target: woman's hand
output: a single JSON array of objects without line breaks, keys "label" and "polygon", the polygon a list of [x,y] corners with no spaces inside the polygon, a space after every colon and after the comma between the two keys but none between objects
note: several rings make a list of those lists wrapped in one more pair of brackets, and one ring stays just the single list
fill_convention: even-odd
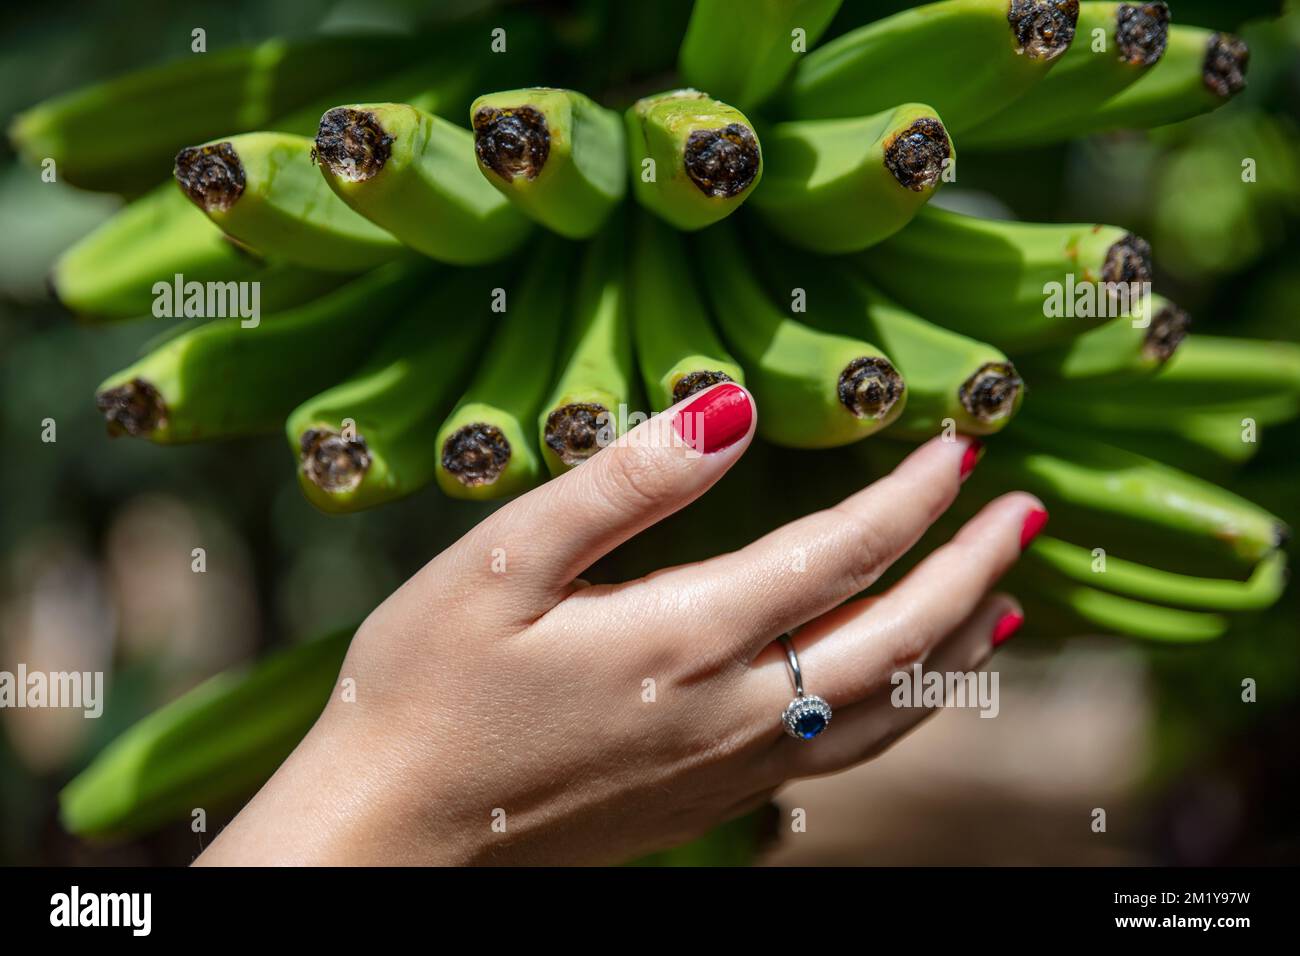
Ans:
[{"label": "woman's hand", "polygon": [[[431,562],[369,616],[352,643],[335,696],[305,741],[202,857],[200,863],[613,863],[690,838],[763,802],[788,779],[834,771],[876,755],[931,711],[892,706],[890,675],[919,661],[939,672],[975,670],[1020,621],[1018,607],[1006,596],[985,596],[1046,519],[1038,500],[1017,492],[994,501],[894,587],[877,596],[844,603],[875,581],[951,503],[978,455],[970,440],[930,441],[890,474],[836,506],[782,527],[739,551],[617,585],[586,586],[577,575],[612,549],[700,496],[743,454],[755,430],[754,404],[744,389],[724,383],[645,423],[578,468],[503,507]],[[835,708],[830,728],[810,742],[788,736],[779,718],[794,692],[778,635],[792,629],[806,688]]]}]

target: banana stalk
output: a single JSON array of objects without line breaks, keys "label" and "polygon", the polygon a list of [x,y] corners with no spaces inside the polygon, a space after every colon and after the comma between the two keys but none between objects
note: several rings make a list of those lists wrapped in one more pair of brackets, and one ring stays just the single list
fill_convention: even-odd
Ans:
[{"label": "banana stalk", "polygon": [[745,110],[758,106],[776,90],[805,51],[812,48],[832,21],[843,0],[748,0],[740,7],[732,0],[695,0],[679,56],[679,70],[685,81]]},{"label": "banana stalk", "polygon": [[760,408],[758,432],[773,443],[794,448],[826,448],[855,442],[887,427],[901,414],[908,398],[904,380],[881,348],[857,338],[818,331],[797,321],[766,295],[730,230],[719,227],[702,234],[697,245],[713,312],[725,337],[738,357]]},{"label": "banana stalk", "polygon": [[477,159],[483,176],[531,219],[572,240],[589,238],[599,231],[626,193],[625,136],[622,117],[574,91],[543,88],[531,88],[484,95],[475,100],[470,110]]},{"label": "banana stalk", "polygon": [[946,0],[903,11],[835,38],[801,59],[772,114],[799,120],[855,117],[875,114],[895,106],[901,97],[928,104],[941,115],[949,133],[957,137],[1030,90],[1066,52],[1074,38],[1079,5],[1077,0]]},{"label": "banana stalk", "polygon": [[679,89],[638,100],[626,113],[628,157],[635,199],[645,208],[684,232],[701,229],[730,215],[750,196],[762,177],[763,161],[759,141],[749,120],[740,111],[696,90]]},{"label": "banana stalk", "polygon": [[398,258],[406,251],[397,238],[360,216],[334,195],[314,167],[312,141],[306,137],[276,133],[251,133],[181,150],[176,157],[174,175],[181,189],[224,233],[262,254],[310,268],[343,272],[359,272]]},{"label": "banana stalk", "polygon": [[569,278],[575,258],[569,244],[548,239],[532,254],[521,282],[506,301],[505,317],[494,334],[471,384],[440,428],[434,444],[440,453],[435,477],[441,489],[451,497],[478,500],[506,497],[526,491],[542,481],[544,471],[533,428],[552,382],[569,304]]},{"label": "banana stalk", "polygon": [[1080,4],[1076,40],[1044,79],[1025,94],[963,135],[962,146],[978,149],[1029,146],[1077,137],[1079,120],[1086,122],[1111,99],[1146,75],[1163,58],[1169,38],[1169,8],[1165,2],[1114,3],[1089,0]]},{"label": "banana stalk", "polygon": [[661,411],[704,389],[725,381],[745,382],[743,372],[717,336],[680,237],[654,217],[644,214],[638,216],[630,267],[630,295],[636,351],[646,391],[655,412]]},{"label": "banana stalk", "polygon": [[926,105],[906,104],[868,117],[779,123],[763,132],[765,175],[764,187],[755,193],[752,204],[770,229],[806,249],[832,254],[861,251],[884,240],[906,226],[936,190],[955,157],[951,142],[937,113]]},{"label": "banana stalk", "polygon": [[66,831],[81,837],[129,837],[191,815],[195,809],[222,810],[257,790],[301,741],[327,703],[353,633],[351,629],[309,641],[271,656],[244,673],[229,671],[215,676],[126,730],[60,792],[60,819]]},{"label": "banana stalk", "polygon": [[928,206],[921,209],[906,228],[853,260],[885,294],[928,320],[1010,352],[1045,346],[1066,340],[1116,317],[1142,317],[1151,276],[1151,250],[1146,240],[1112,226],[1037,224],[982,219]]},{"label": "banana stalk", "polygon": [[160,444],[204,441],[274,430],[296,404],[347,374],[357,363],[357,354],[368,348],[390,320],[390,312],[406,302],[428,278],[419,271],[398,263],[357,279],[316,300],[248,329],[236,318],[214,320],[179,335],[103,382],[95,399],[107,422],[109,434],[143,437]]},{"label": "banana stalk", "polygon": [[472,368],[490,322],[494,277],[479,270],[455,272],[437,285],[436,290],[402,309],[403,315],[365,365],[343,381],[306,400],[287,417],[286,432],[289,444],[298,461],[299,483],[309,501],[327,513],[351,513],[402,498],[423,488],[433,479],[439,458],[438,427]]},{"label": "banana stalk", "polygon": [[628,409],[632,408],[634,372],[621,221],[616,221],[603,236],[588,246],[581,269],[566,354],[538,421],[542,455],[552,475],[559,475],[597,453],[626,429]]}]

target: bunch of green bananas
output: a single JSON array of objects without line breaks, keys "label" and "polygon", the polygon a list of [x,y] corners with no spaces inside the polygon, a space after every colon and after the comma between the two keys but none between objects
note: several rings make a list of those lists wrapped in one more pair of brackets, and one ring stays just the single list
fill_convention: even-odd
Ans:
[{"label": "bunch of green bananas", "polygon": [[[453,498],[513,496],[582,462],[627,426],[631,409],[661,410],[718,381],[742,381],[758,398],[762,438],[793,449],[843,446],[876,434],[912,443],[941,434],[1002,435],[964,500],[1016,486],[1038,493],[1053,516],[1053,535],[1035,542],[1017,585],[1043,620],[1166,641],[1200,641],[1225,632],[1229,614],[1270,606],[1284,586],[1283,522],[1206,478],[1208,462],[1237,466],[1258,449],[1256,430],[1300,413],[1300,349],[1280,343],[1187,336],[1188,314],[1148,289],[1153,250],[1125,228],[1099,224],[1029,224],[967,216],[927,202],[947,183],[958,182],[956,150],[1012,151],[1104,131],[1165,125],[1216,109],[1244,88],[1250,51],[1236,36],[1172,22],[1170,3],[1061,0],[951,0],[909,7],[817,42],[846,16],[839,0],[694,0],[679,48],[655,52],[618,31],[594,37],[646,67],[631,85],[583,92],[540,85],[574,32],[544,15],[511,8],[416,39],[279,42],[128,77],[33,107],[10,130],[24,156],[54,160],[68,182],[137,198],[59,259],[51,284],[67,308],[94,322],[148,315],[167,296],[174,314],[201,318],[101,384],[96,398],[112,432],[164,443],[204,441],[284,427],[305,495],[327,513],[365,509],[435,485]],[[86,833],[131,828],[132,812],[100,820],[74,787],[68,820]],[[144,793],[144,742],[105,756]],[[210,311],[255,282],[265,317]],[[243,758],[232,745],[191,768],[195,786]],[[878,468],[907,446],[874,440],[860,447]],[[209,700],[205,704],[253,721],[258,710]],[[282,736],[293,714],[266,723]],[[608,23],[628,14],[611,0]],[[170,777],[149,806],[166,803]]]}]

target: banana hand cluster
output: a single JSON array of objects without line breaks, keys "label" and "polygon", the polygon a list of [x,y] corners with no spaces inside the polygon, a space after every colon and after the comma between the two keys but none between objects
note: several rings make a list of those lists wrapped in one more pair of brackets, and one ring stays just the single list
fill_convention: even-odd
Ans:
[{"label": "banana hand cluster", "polygon": [[[656,412],[720,381],[743,382],[757,397],[764,440],[806,450],[856,443],[877,466],[918,440],[959,433],[996,437],[963,502],[1015,486],[1039,493],[1053,515],[1052,536],[1035,543],[1017,584],[1047,626],[1099,629],[1164,641],[1205,641],[1278,598],[1285,580],[1284,523],[1221,485],[1260,447],[1256,431],[1300,416],[1300,353],[1283,344],[1189,335],[1189,314],[1152,290],[1153,250],[1143,238],[1115,224],[1013,222],[945,209],[945,186],[959,181],[958,148],[1020,160],[1020,149],[1112,130],[1157,127],[1215,109],[1244,89],[1250,52],[1238,37],[1176,23],[1177,3],[1058,0],[941,0],[861,24],[843,24],[839,0],[696,0],[685,36],[664,44],[658,31],[587,36],[614,67],[584,72],[580,31],[554,13],[496,12],[422,37],[280,41],[155,69],[62,96],[20,115],[10,134],[23,156],[55,159],[70,183],[124,194],[125,208],[59,258],[50,285],[71,311],[97,321],[154,314],[160,287],[259,286],[264,317],[252,326],[196,308],[181,331],[99,386],[97,401],[111,432],[170,444],[284,429],[304,493],[325,512],[354,512],[435,486],[454,498],[513,496],[581,463],[626,428],[631,412]],[[209,689],[166,730],[146,728],[70,788],[64,816],[84,833],[114,829],[167,812],[186,779],[149,779],[144,754],[202,715],[265,706]],[[298,717],[249,724],[247,753],[269,753]],[[217,777],[246,750],[218,748],[196,775]],[[140,806],[97,801],[119,784],[136,788]],[[628,9],[611,1],[603,24],[630,23]]]}]

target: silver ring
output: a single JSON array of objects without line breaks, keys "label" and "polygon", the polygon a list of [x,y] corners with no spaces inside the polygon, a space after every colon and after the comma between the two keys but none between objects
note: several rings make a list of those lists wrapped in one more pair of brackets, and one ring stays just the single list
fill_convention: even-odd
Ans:
[{"label": "silver ring", "polygon": [[786,652],[787,662],[795,688],[796,695],[783,712],[782,721],[788,734],[800,740],[809,740],[821,734],[827,727],[832,717],[831,706],[820,696],[805,694],[799,662],[790,634],[784,634],[778,637]]}]

